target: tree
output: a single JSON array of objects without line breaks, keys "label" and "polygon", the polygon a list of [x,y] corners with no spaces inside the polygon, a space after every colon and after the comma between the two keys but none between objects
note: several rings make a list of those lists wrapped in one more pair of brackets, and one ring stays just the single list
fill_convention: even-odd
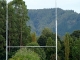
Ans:
[{"label": "tree", "polygon": [[37,41],[40,46],[45,46],[46,44],[47,37],[43,35],[41,35],[38,40],[39,41]]},{"label": "tree", "polygon": [[[46,48],[45,49],[46,55],[46,59],[49,60],[51,55],[54,54],[56,49],[53,47],[48,47]],[[46,46],[55,46],[55,41],[51,39],[53,38],[49,37],[48,38],[46,44]],[[51,59],[52,59],[52,58],[51,57]]]},{"label": "tree", "polygon": [[[8,3],[8,16],[9,18],[8,19],[9,20],[9,38],[8,39],[9,39],[9,42],[8,43],[9,43],[9,46],[26,46],[27,43],[31,42],[31,36],[30,36],[30,27],[29,26],[27,26],[27,24],[26,24],[28,21],[29,20],[29,17],[28,17],[28,9],[27,9],[27,6],[25,5],[25,2],[23,0],[14,0]],[[14,53],[14,51],[16,51],[17,49],[11,49],[9,48],[9,52],[11,52],[9,53],[10,54],[9,57],[11,57],[12,54],[10,54],[11,53],[13,52]]]},{"label": "tree", "polygon": [[38,40],[39,41],[37,41],[40,46],[46,46],[47,39],[50,37],[51,37],[51,39],[55,40],[55,34],[48,28],[44,28],[41,35]]},{"label": "tree", "polygon": [[48,28],[44,28],[42,32],[42,35],[46,36],[47,38],[50,37],[53,39],[55,39],[55,34]]},{"label": "tree", "polygon": [[[71,38],[70,45],[70,59],[74,58],[72,59],[75,60],[77,59],[78,60],[77,57],[79,57],[79,54],[76,58],[76,55],[80,52],[78,50],[80,49],[77,48],[79,44],[79,41],[77,40],[80,40],[80,30],[76,30],[70,34]],[[77,54],[77,52],[78,52],[78,53]]]},{"label": "tree", "polygon": [[36,39],[36,34],[34,33],[31,34],[32,42],[37,42]]},{"label": "tree", "polygon": [[6,43],[5,44],[6,38],[6,0],[0,0],[0,58],[1,60],[5,60],[5,56],[6,58],[5,54],[6,55],[5,49]]},{"label": "tree", "polygon": [[[56,60],[56,54],[51,54],[50,59],[51,60]],[[61,57],[57,56],[57,59],[60,60],[60,58]]]},{"label": "tree", "polygon": [[[44,49],[39,47],[34,47],[30,48],[27,48],[37,53],[39,56],[41,60],[45,60],[46,59],[46,55]],[[38,46],[40,45],[36,42],[30,42],[32,43],[28,43],[27,46]]]},{"label": "tree", "polygon": [[74,31],[71,35],[71,37],[75,40],[78,38],[80,38],[80,30],[78,30]]},{"label": "tree", "polygon": [[70,36],[67,32],[64,38],[64,42],[65,50],[65,60],[69,60],[69,58],[70,48],[69,44],[70,38]]},{"label": "tree", "polygon": [[33,51],[29,49],[24,48],[20,48],[22,49],[18,50],[14,56],[11,56],[13,57],[8,60],[40,60],[40,58],[38,54]]},{"label": "tree", "polygon": [[[22,45],[26,45],[27,41],[28,43],[28,39],[30,36],[30,27],[27,26],[26,23],[27,22],[29,18],[27,14],[28,14],[28,11],[26,7],[28,7],[24,4],[26,3],[22,0],[14,0],[12,1],[8,4],[9,8],[8,7],[9,11],[8,9],[9,13],[9,45],[19,45],[17,46]],[[15,42],[16,42],[16,43],[15,44]]]},{"label": "tree", "polygon": [[80,60],[80,38],[76,40],[75,40],[72,47],[72,56],[73,60]]},{"label": "tree", "polygon": [[60,59],[61,60],[65,60],[65,49],[64,44],[64,40],[60,40],[60,42],[58,39],[58,55]]}]

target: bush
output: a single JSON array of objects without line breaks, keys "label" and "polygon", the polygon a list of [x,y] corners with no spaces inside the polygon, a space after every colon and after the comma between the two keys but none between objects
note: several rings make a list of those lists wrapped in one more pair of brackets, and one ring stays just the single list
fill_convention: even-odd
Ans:
[{"label": "bush", "polygon": [[35,52],[30,50],[30,49],[23,48],[19,50],[18,50],[16,54],[13,56],[11,56],[13,57],[8,60],[40,60],[40,58],[36,52],[35,54]]},{"label": "bush", "polygon": [[[41,60],[45,60],[46,59],[46,55],[44,49],[39,47],[34,48],[36,47],[33,48],[33,47],[29,48],[27,48],[35,52],[39,55]],[[36,42],[32,42],[28,44],[27,45],[27,46],[38,46],[40,45]]]}]

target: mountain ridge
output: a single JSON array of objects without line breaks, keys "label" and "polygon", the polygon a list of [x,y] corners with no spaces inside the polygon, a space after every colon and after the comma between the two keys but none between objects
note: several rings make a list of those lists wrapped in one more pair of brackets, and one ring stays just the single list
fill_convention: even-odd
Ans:
[{"label": "mountain ridge", "polygon": [[[55,8],[50,8],[52,9],[35,9],[31,10],[33,9],[29,10],[28,9],[28,14],[30,18],[29,23],[28,21],[28,25],[32,26],[31,27],[31,31],[33,32],[36,32],[38,36],[39,35],[40,35],[42,30],[46,27],[50,28],[54,33],[55,31]],[[72,32],[75,30],[79,30],[80,29],[79,25],[80,27],[80,14],[75,12],[73,11],[75,10],[64,10],[60,8],[57,8],[58,24],[58,35],[61,35],[62,36],[67,32],[71,33]]]}]

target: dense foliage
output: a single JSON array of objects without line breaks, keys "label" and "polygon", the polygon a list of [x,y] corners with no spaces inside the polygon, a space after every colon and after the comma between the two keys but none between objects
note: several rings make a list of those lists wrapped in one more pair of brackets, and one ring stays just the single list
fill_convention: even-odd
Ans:
[{"label": "dense foliage", "polygon": [[[53,60],[57,59],[55,58],[56,56],[55,52],[55,50],[56,52],[55,47],[51,47],[51,46],[55,46],[55,38],[56,40],[55,36],[56,36],[54,29],[55,29],[55,9],[45,9],[41,10],[43,9],[35,10],[29,10],[29,13],[28,12],[27,8],[26,7],[25,2],[22,0],[14,0],[8,3],[8,15],[9,25],[8,23],[9,27],[8,32],[9,32],[8,39],[8,45],[11,46],[27,46],[27,48],[13,48],[9,47],[8,50],[8,56],[9,60]],[[67,10],[65,11],[59,8],[58,9],[58,18],[61,18],[59,19],[58,20],[58,37],[57,35],[58,43],[58,47],[57,45],[58,49],[58,60],[80,60],[80,26],[79,28],[80,22],[80,14],[78,14],[75,12],[71,10]],[[0,60],[4,60],[6,59],[5,56],[6,51],[5,47],[6,43],[5,44],[6,36],[6,24],[5,26],[6,20],[6,1],[4,0],[0,0]],[[31,26],[31,28],[25,23],[28,22],[30,16],[30,22],[29,22]],[[35,33],[31,33],[32,32],[31,29],[33,30],[34,28]],[[69,32],[67,33],[65,35],[65,32]],[[37,34],[41,34],[38,36]],[[63,38],[61,37],[63,34]],[[28,18],[28,14],[30,15],[29,16]],[[41,46],[46,46],[44,47]],[[46,27],[47,25],[47,29]],[[36,31],[37,33],[36,35]],[[35,47],[36,46],[38,47]]]},{"label": "dense foliage", "polygon": [[8,60],[40,60],[40,58],[38,54],[33,51],[30,50],[25,48],[21,48],[23,49],[18,50],[15,55],[11,58]]},{"label": "dense foliage", "polygon": [[[9,14],[8,15],[9,15],[8,17],[9,17],[9,46],[15,46],[16,45],[19,46],[19,45],[26,45],[26,43],[28,43],[29,41],[28,39],[30,34],[30,27],[26,25],[26,22],[29,20],[29,18],[27,14],[28,13],[27,6],[25,5],[25,2],[23,0],[14,0],[12,1],[8,4],[8,11],[9,11]],[[15,42],[17,42],[15,43]],[[16,43],[18,43],[16,44]]]},{"label": "dense foliage", "polygon": [[[44,49],[45,48],[35,47],[30,47],[27,49],[29,49],[37,53],[39,56],[41,60],[45,60],[46,59],[46,55]],[[36,42],[32,42],[28,44],[26,45],[28,46],[38,46],[40,45]]]},{"label": "dense foliage", "polygon": [[6,40],[6,31],[5,33],[6,29],[6,22],[5,24],[6,20],[6,1],[4,0],[0,0],[0,58],[1,60],[5,60],[6,55],[5,54],[5,48],[6,42],[5,44]]},{"label": "dense foliage", "polygon": [[[26,23],[29,19],[28,15],[27,12],[28,14],[27,6],[26,6],[24,1],[22,0],[14,0],[8,3],[8,17],[9,25],[8,23],[9,28],[8,26],[9,32],[8,45],[11,46],[26,46],[27,43],[31,42],[30,37],[30,27],[26,25]],[[13,52],[17,50],[18,49],[13,50],[15,49],[10,49],[9,47],[9,52],[11,53],[13,53],[8,55],[10,56],[9,57],[11,57],[11,55],[15,53]]]}]

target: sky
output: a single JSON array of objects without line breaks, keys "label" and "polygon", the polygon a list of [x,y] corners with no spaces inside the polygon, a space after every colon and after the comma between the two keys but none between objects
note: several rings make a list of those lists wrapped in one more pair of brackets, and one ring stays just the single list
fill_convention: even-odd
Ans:
[{"label": "sky", "polygon": [[[24,0],[26,4],[28,9],[38,9],[51,8],[55,8],[55,0]],[[56,0],[57,2],[57,7],[60,8],[61,8],[65,10],[73,10],[78,13],[80,13],[80,0]],[[8,2],[12,0],[7,0]]]}]

